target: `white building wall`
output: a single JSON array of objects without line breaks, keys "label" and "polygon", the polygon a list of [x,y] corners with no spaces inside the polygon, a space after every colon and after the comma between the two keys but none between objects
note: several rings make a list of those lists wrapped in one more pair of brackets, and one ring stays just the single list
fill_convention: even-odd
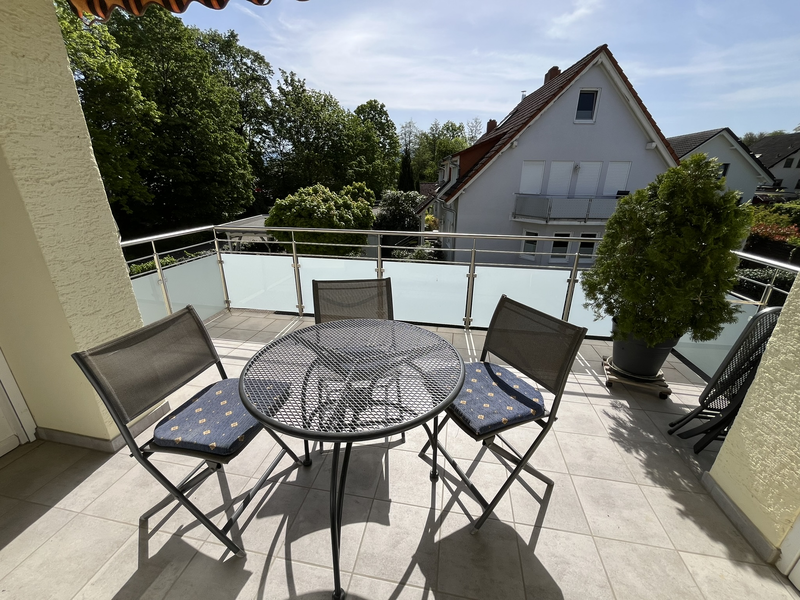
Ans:
[{"label": "white building wall", "polygon": [[757,186],[768,182],[743,154],[737,143],[721,133],[701,145],[691,153],[704,153],[711,157],[716,157],[720,163],[726,163],[730,165],[727,172],[726,179],[727,189],[741,191],[743,203],[753,198]]},{"label": "white building wall", "polygon": [[[508,147],[459,197],[457,231],[464,233],[484,233],[518,235],[535,227],[544,235],[564,231],[573,232],[576,237],[582,232],[595,231],[602,235],[603,225],[572,223],[531,224],[511,220],[521,179],[523,161],[545,161],[542,195],[548,195],[547,185],[552,161],[603,161],[598,185],[598,194],[602,194],[609,161],[632,161],[627,188],[632,191],[644,187],[669,166],[658,150],[646,150],[645,145],[652,140],[639,123],[629,103],[635,100],[622,96],[602,65],[596,65],[585,73],[526,130],[519,136],[517,148]],[[597,103],[595,121],[591,123],[574,122],[580,89],[596,89],[600,91]],[[499,249],[522,250],[518,242],[506,242],[495,245]],[[570,195],[574,194],[577,177],[576,170],[570,185]],[[511,262],[524,262],[519,257],[513,256]]]},{"label": "white building wall", "polygon": [[778,164],[770,168],[770,170],[774,177],[782,180],[781,186],[788,191],[793,191],[798,190],[798,182],[800,179],[800,154],[800,150],[786,158],[792,158],[792,166],[788,168],[784,167],[786,159],[781,160]]}]

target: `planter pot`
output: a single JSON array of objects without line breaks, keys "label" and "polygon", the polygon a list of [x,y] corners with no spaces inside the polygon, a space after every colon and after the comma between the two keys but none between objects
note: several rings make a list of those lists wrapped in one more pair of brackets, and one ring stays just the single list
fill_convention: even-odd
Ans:
[{"label": "planter pot", "polygon": [[[646,343],[630,335],[625,340],[613,340],[613,367],[625,374],[645,379],[657,377],[666,359],[679,340],[679,338],[668,340],[653,347],[648,347]],[[612,332],[616,332],[616,323],[612,321]]]}]

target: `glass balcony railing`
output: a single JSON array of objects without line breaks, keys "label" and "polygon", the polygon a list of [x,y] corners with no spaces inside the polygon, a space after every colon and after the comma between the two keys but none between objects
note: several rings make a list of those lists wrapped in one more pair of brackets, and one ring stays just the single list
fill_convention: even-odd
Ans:
[{"label": "glass balcony railing", "polygon": [[[399,232],[347,231],[367,236],[367,242],[354,257],[304,254],[304,245],[294,239],[297,233],[343,232],[339,230],[218,226],[201,228],[121,243],[127,254],[146,245],[149,252],[129,261],[133,267],[132,283],[144,322],[150,323],[189,303],[193,305],[204,320],[227,308],[259,309],[303,315],[313,314],[312,280],[392,277],[395,318],[421,324],[487,328],[496,303],[502,294],[588,329],[590,336],[608,338],[611,330],[611,318],[594,319],[593,313],[583,306],[585,300],[580,282],[580,254],[567,254],[566,266],[546,267],[494,262],[508,259],[509,250],[495,251],[490,248],[499,240],[516,240],[522,249],[525,237],[422,232],[413,234]],[[728,326],[718,339],[704,344],[681,340],[675,351],[705,377],[713,374],[751,315],[767,304],[780,304],[788,291],[785,280],[800,269],[738,252],[748,270],[730,301],[742,304],[739,321]],[[442,242],[456,238],[472,240],[472,249],[441,248],[420,252],[417,243]],[[328,247],[334,252],[350,251],[351,246],[317,243],[316,247]],[[389,246],[381,241],[402,239],[403,246]],[[175,244],[188,235],[195,239],[188,245]],[[278,242],[271,234],[283,235],[290,241]],[[157,245],[172,247],[168,250],[157,250]]]},{"label": "glass balcony railing", "polygon": [[617,200],[616,196],[608,197],[587,197],[581,198],[561,196],[554,197],[523,194],[516,194],[513,218],[518,219],[534,219],[548,222],[554,220],[565,220],[586,222],[595,221],[606,221],[612,215],[616,208]]}]

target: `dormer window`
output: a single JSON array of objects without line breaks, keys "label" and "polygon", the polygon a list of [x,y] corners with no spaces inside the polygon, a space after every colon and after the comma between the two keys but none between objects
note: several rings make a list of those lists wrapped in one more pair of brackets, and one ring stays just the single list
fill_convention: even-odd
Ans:
[{"label": "dormer window", "polygon": [[595,115],[599,90],[580,90],[575,119],[575,121],[592,122],[595,120]]}]

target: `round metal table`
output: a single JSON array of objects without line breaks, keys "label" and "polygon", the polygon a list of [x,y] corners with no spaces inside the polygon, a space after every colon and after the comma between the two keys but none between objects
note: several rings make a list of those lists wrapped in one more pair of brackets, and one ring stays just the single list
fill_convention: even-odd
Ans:
[{"label": "round metal table", "polygon": [[[356,319],[324,323],[297,330],[268,344],[254,355],[241,373],[239,388],[244,405],[266,427],[294,437],[333,444],[330,495],[331,536],[335,587],[333,594],[335,600],[344,599],[339,566],[343,497],[352,442],[383,438],[423,424],[434,449],[431,479],[438,478],[436,453],[437,415],[451,403],[460,390],[464,380],[464,364],[458,352],[447,342],[433,332],[399,321]],[[340,470],[339,461],[342,443],[345,447]],[[433,419],[433,428],[426,424]]]}]

